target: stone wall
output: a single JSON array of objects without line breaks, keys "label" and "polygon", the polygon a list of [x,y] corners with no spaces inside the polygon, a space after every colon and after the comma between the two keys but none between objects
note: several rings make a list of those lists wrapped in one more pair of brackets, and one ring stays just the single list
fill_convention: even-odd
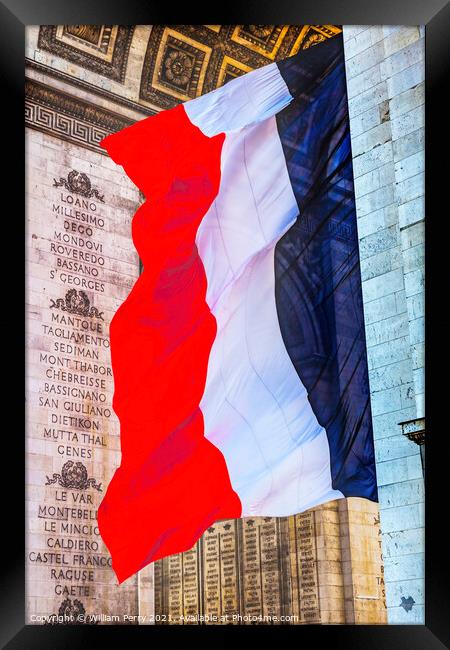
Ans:
[{"label": "stone wall", "polygon": [[424,481],[419,447],[402,434],[400,423],[425,418],[424,407],[424,29],[420,27],[382,26],[343,26],[355,186],[371,396],[380,503],[382,539],[389,623],[424,623]]},{"label": "stone wall", "polygon": [[111,568],[109,554],[98,533],[96,510],[120,458],[119,424],[112,408],[113,379],[111,370],[109,340],[109,322],[118,307],[128,294],[139,272],[138,259],[129,235],[130,223],[139,201],[138,191],[121,173],[109,158],[33,129],[26,129],[26,247],[27,269],[26,306],[27,328],[27,435],[26,444],[27,518],[26,559],[27,623],[43,623],[36,616],[75,614],[118,616],[125,622],[123,615],[136,615],[138,611],[138,577],[134,576],[119,587]]}]

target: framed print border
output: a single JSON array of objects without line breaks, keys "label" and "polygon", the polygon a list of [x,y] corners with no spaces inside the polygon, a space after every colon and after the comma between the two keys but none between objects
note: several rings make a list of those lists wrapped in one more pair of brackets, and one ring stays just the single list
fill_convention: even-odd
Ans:
[{"label": "framed print border", "polygon": [[[3,154],[11,157],[2,173],[3,199],[10,202],[10,208],[4,208],[5,241],[12,260],[4,262],[4,309],[10,320],[1,319],[8,390],[5,395],[3,468],[9,468],[11,479],[3,479],[4,492],[8,493],[8,506],[4,505],[7,550],[3,557],[1,644],[11,649],[95,647],[98,642],[145,644],[169,640],[180,643],[203,639],[220,647],[235,643],[240,636],[246,645],[263,634],[267,643],[280,643],[280,638],[300,643],[328,643],[331,648],[436,649],[447,647],[450,642],[448,541],[445,532],[445,503],[447,466],[445,418],[446,381],[436,380],[436,373],[448,363],[448,321],[439,315],[445,306],[444,267],[446,237],[444,233],[446,204],[445,197],[448,164],[439,162],[439,155],[446,154],[445,127],[448,111],[444,97],[448,76],[448,42],[450,8],[443,0],[431,0],[425,3],[402,0],[380,0],[376,3],[352,1],[338,7],[335,2],[328,1],[294,3],[284,0],[257,3],[230,2],[219,12],[213,7],[207,17],[198,7],[185,6],[176,16],[165,8],[167,3],[152,2],[150,6],[137,0],[64,3],[54,0],[38,3],[28,0],[0,2],[0,50],[3,87]],[[24,140],[23,117],[24,95],[24,31],[26,25],[93,24],[177,24],[183,21],[187,23],[235,24],[245,22],[298,24],[303,23],[425,25],[426,84],[426,145],[425,208],[428,215],[443,215],[433,228],[426,224],[427,298],[429,307],[426,316],[427,367],[427,429],[433,433],[427,437],[426,508],[426,531],[425,625],[333,626],[329,625],[222,627],[219,635],[214,627],[145,626],[61,627],[24,625],[25,591],[24,526],[24,438],[20,421],[24,392],[20,363],[25,335],[20,319],[24,284],[20,276],[24,221],[21,217],[24,170]],[[14,368],[17,379],[13,386],[10,377]]]}]

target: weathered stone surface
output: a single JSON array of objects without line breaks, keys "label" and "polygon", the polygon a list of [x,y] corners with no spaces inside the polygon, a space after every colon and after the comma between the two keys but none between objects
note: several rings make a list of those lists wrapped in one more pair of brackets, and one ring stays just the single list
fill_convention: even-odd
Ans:
[{"label": "weathered stone surface", "polygon": [[[390,623],[423,623],[423,523],[423,473],[419,449],[415,444],[402,436],[398,423],[416,417],[424,417],[424,303],[423,299],[424,285],[424,54],[423,29],[419,27],[386,26],[381,29],[373,26],[361,32],[359,27],[344,27],[344,34],[356,195],[371,396],[379,490],[388,613]],[[414,600],[409,612],[400,605],[401,594]],[[384,118],[377,123],[376,107]],[[418,534],[412,550],[413,531]],[[401,563],[395,563],[392,558],[403,557]]]},{"label": "weathered stone surface", "polygon": [[[219,624],[284,623],[299,624],[322,623],[353,623],[357,618],[360,623],[383,623],[386,615],[379,528],[378,505],[361,499],[350,499],[328,503],[301,514],[285,518],[256,517],[218,522],[209,528],[191,551],[155,563],[155,613],[157,618],[169,624],[188,623],[180,617],[187,600],[185,582],[189,575],[186,565],[186,555],[194,553],[199,559],[195,568],[200,596],[192,605],[192,614],[199,619],[206,617],[206,623]],[[229,559],[224,551],[222,539],[232,536]],[[226,562],[229,569],[224,572],[220,568]],[[228,597],[223,595],[229,589]]]},{"label": "weathered stone surface", "polygon": [[[114,312],[138,276],[138,259],[129,235],[131,218],[139,203],[138,191],[114,168],[113,162],[100,168],[98,154],[35,131],[27,131],[27,316],[29,325],[27,329],[27,450],[26,461],[28,526],[26,575],[27,589],[27,623],[42,622],[42,618],[63,613],[85,614],[97,623],[131,623],[137,612],[138,579],[146,582],[146,593],[151,594],[152,569],[147,569],[145,577],[134,576],[119,587],[111,566],[110,556],[99,535],[95,512],[120,457],[118,422],[112,408],[113,379],[111,370],[108,325]],[[144,598],[147,614],[152,611],[152,598]],[[127,212],[121,205],[124,195],[131,201]],[[120,225],[116,233],[115,222],[119,214]]]}]

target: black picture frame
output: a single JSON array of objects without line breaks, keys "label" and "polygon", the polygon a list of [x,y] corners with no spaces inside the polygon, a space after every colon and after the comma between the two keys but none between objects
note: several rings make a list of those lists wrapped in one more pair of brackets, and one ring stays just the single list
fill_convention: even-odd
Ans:
[{"label": "black picture frame", "polygon": [[[97,648],[100,643],[157,644],[170,641],[179,645],[205,639],[216,647],[237,643],[242,638],[245,644],[254,643],[263,633],[266,643],[295,643],[299,647],[327,643],[330,648],[385,649],[436,649],[450,646],[448,546],[445,530],[446,466],[449,459],[443,447],[448,436],[445,419],[446,377],[439,381],[436,372],[448,366],[448,318],[443,315],[446,305],[445,276],[446,244],[448,240],[445,235],[447,171],[449,164],[439,158],[439,153],[449,154],[445,141],[447,109],[444,94],[450,59],[448,51],[450,9],[445,0],[380,0],[376,2],[349,0],[344,4],[326,0],[296,2],[292,0],[227,2],[219,8],[214,2],[208,11],[198,6],[131,0],[104,0],[63,3],[59,0],[4,0],[0,5],[0,64],[2,88],[2,154],[6,164],[2,173],[2,201],[11,200],[10,209],[4,208],[2,237],[3,293],[2,333],[5,391],[3,401],[3,442],[0,463],[3,492],[3,529],[6,548],[2,555],[1,622],[0,642],[6,648]],[[289,23],[314,24],[380,24],[425,25],[426,69],[426,214],[427,304],[426,327],[427,355],[427,399],[426,534],[425,625],[335,626],[230,626],[218,628],[207,626],[24,626],[25,614],[24,457],[25,439],[18,415],[22,412],[24,388],[20,363],[25,332],[24,320],[20,319],[24,289],[20,274],[25,219],[21,219],[24,170],[24,31],[26,25],[45,24],[183,24]],[[9,380],[14,368],[17,372],[17,383]],[[12,470],[6,479],[6,469]]]}]

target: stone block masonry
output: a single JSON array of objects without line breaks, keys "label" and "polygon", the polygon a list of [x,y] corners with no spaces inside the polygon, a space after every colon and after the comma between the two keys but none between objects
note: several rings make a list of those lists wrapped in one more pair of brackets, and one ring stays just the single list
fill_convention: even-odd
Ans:
[{"label": "stone block masonry", "polygon": [[152,592],[147,585],[152,583],[152,567],[117,587],[108,551],[100,537],[96,519],[96,510],[120,458],[119,424],[112,408],[113,381],[109,344],[109,323],[115,311],[127,295],[139,274],[138,258],[129,234],[131,219],[140,201],[137,189],[116,170],[113,162],[101,155],[33,129],[26,129],[27,286],[26,291],[27,327],[27,406],[26,485],[27,526],[26,547],[26,623],[31,624],[60,624],[82,616],[78,623],[132,623],[132,617],[152,610]]},{"label": "stone block masonry", "polygon": [[424,484],[419,446],[404,436],[398,423],[424,417],[424,74],[424,28],[417,26],[344,26],[343,32],[359,239],[371,394],[380,503],[381,532],[389,623],[424,623]]}]

